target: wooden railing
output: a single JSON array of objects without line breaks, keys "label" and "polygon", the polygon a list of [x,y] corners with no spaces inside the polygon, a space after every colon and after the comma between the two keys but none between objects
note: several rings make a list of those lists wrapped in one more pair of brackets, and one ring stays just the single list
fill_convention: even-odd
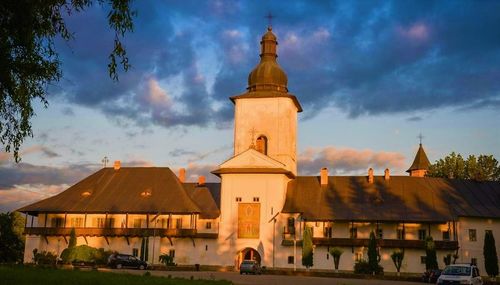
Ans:
[{"label": "wooden railing", "polygon": [[[326,246],[349,247],[357,247],[368,246],[369,239],[363,239],[355,238],[357,239],[345,238],[313,238],[313,244],[319,246]],[[383,248],[398,248],[425,249],[425,241],[421,240],[409,240],[387,239],[377,239],[377,245]],[[441,250],[454,250],[458,249],[458,241],[446,241],[438,240],[434,241],[436,249]],[[294,240],[284,239],[281,245],[288,246],[292,246]],[[297,244],[301,243],[303,241],[297,241]]]},{"label": "wooden railing", "polygon": [[[204,238],[217,238],[219,233],[200,233],[195,229],[175,229],[153,228],[75,228],[76,236],[114,236],[137,237],[149,236],[172,237],[181,237]],[[72,228],[39,227],[26,227],[24,233],[24,234],[31,235],[58,236],[69,236]]]}]

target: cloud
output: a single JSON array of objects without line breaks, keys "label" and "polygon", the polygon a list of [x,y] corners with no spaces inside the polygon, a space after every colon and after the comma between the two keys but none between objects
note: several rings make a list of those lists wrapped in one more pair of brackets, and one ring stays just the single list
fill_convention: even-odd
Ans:
[{"label": "cloud", "polygon": [[36,165],[25,163],[14,164],[14,163],[0,165],[0,190],[8,189],[14,187],[15,185],[32,184],[53,185],[68,184],[72,185],[97,170],[99,166],[88,164],[77,164],[64,167],[56,167]]},{"label": "cloud", "polygon": [[405,120],[412,122],[418,122],[423,120],[424,119],[420,116],[413,116],[408,118]]},{"label": "cloud", "polygon": [[245,91],[248,74],[258,62],[260,36],[265,32],[265,23],[261,16],[269,10],[281,12],[273,27],[279,42],[279,62],[289,76],[289,90],[298,96],[304,108],[306,118],[313,117],[323,109],[332,106],[340,107],[349,117],[354,117],[428,110],[444,107],[464,109],[490,108],[498,105],[500,95],[500,30],[492,28],[500,25],[500,1],[484,1],[477,3],[445,1],[434,2],[420,1],[388,1],[383,4],[372,2],[304,2],[294,5],[282,1],[271,2],[265,5],[257,1],[217,1],[206,3],[183,2],[152,5],[135,3],[138,12],[133,33],[128,33],[124,42],[133,68],[126,73],[122,73],[118,83],[109,81],[106,68],[107,51],[111,51],[113,35],[106,27],[106,10],[99,7],[68,17],[68,23],[77,38],[68,45],[59,43],[63,65],[64,78],[57,89],[52,90],[71,104],[83,105],[99,110],[115,121],[146,127],[152,125],[164,127],[206,126],[229,127],[234,113],[228,97]]},{"label": "cloud", "polygon": [[388,168],[393,172],[402,171],[405,166],[405,158],[402,154],[395,152],[374,151],[369,149],[362,150],[358,150],[350,148],[340,148],[330,146],[322,148],[309,148],[298,155],[299,175],[318,175],[321,168],[325,167],[329,168],[330,173],[346,175],[356,175],[365,174],[370,167],[379,172],[383,171],[383,169]]},{"label": "cloud", "polygon": [[56,185],[34,184],[25,184],[21,185],[16,185],[10,188],[6,189],[2,189],[0,192],[0,213],[2,212],[13,211],[22,207],[57,194],[68,188],[70,186],[67,184]]},{"label": "cloud", "polygon": [[36,145],[29,147],[24,150],[23,150],[21,155],[24,156],[31,154],[35,154],[40,153],[45,156],[49,158],[59,157],[60,155],[54,151],[47,147],[42,145]]},{"label": "cloud", "polygon": [[[220,182],[220,179],[216,176],[210,173],[212,171],[218,168],[216,164],[201,164],[191,163],[185,168],[186,170],[186,181],[189,182],[197,182],[199,176],[205,176],[207,182]],[[178,174],[179,169],[176,169],[176,174]]]}]

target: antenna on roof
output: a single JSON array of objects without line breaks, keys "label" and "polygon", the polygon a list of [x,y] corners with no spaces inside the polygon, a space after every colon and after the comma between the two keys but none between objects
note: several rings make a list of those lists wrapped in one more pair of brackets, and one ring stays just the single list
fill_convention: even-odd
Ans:
[{"label": "antenna on roof", "polygon": [[107,164],[109,161],[108,157],[106,155],[101,161],[103,164],[103,168],[106,168]]}]

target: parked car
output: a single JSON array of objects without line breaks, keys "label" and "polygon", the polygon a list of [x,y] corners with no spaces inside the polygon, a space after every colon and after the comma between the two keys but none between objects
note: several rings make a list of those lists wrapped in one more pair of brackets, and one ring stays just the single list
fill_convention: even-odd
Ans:
[{"label": "parked car", "polygon": [[442,272],[440,277],[438,279],[436,284],[442,285],[451,284],[464,284],[479,285],[484,284],[480,276],[477,266],[468,264],[453,264],[447,266]]},{"label": "parked car", "polygon": [[113,254],[109,256],[108,261],[108,266],[112,268],[118,268],[116,269],[127,268],[136,268],[142,270],[146,269],[148,265],[145,261],[143,261],[132,255],[122,254]]},{"label": "parked car", "polygon": [[437,281],[437,280],[441,274],[442,271],[438,269],[434,269],[436,270],[431,270],[425,271],[422,275],[421,280],[422,278],[422,282],[429,283],[436,283]]},{"label": "parked car", "polygon": [[262,271],[260,265],[257,261],[253,260],[243,260],[241,264],[240,265],[240,274],[261,274]]}]

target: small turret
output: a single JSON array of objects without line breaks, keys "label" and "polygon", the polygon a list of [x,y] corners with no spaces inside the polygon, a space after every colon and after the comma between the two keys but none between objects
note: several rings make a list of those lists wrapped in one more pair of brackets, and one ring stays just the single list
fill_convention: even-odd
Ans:
[{"label": "small turret", "polygon": [[408,172],[410,176],[415,177],[424,177],[428,170],[431,163],[430,163],[421,143],[420,142],[419,147],[414,160],[411,166],[406,172]]}]

